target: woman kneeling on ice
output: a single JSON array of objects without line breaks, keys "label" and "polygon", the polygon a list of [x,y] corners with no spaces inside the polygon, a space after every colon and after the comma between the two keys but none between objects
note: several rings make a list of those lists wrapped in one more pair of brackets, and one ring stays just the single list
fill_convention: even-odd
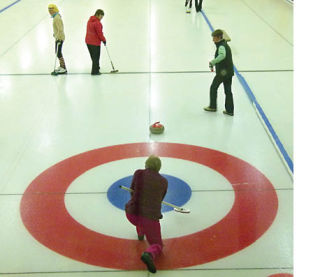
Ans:
[{"label": "woman kneeling on ice", "polygon": [[168,181],[158,173],[161,167],[161,160],[156,156],[152,155],[145,161],[145,169],[137,170],[134,174],[131,185],[132,192],[131,193],[131,198],[126,205],[126,216],[131,223],[136,226],[137,234],[139,240],[143,240],[145,235],[150,246],[142,253],[141,259],[146,265],[149,271],[153,273],[157,272],[154,263],[154,259],[162,252],[163,244],[161,236],[161,228],[159,220],[162,218],[161,209],[161,203],[167,193]]}]

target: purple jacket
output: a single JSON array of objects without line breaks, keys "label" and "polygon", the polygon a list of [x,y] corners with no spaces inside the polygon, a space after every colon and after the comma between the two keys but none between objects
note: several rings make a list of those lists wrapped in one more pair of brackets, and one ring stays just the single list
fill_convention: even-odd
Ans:
[{"label": "purple jacket", "polygon": [[140,215],[147,218],[155,220],[162,218],[161,211],[161,203],[166,194],[168,185],[168,181],[157,172],[150,169],[140,170],[135,171],[132,181],[131,188],[135,191],[131,193],[131,198],[126,205],[126,213],[131,214]]}]

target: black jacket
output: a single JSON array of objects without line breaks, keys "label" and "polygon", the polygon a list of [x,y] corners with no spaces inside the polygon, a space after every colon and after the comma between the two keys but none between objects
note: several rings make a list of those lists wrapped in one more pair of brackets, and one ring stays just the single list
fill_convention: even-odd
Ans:
[{"label": "black jacket", "polygon": [[226,41],[223,38],[222,40],[216,43],[215,42],[216,46],[215,59],[218,55],[218,48],[222,45],[225,47],[226,51],[226,55],[225,59],[215,65],[216,70],[216,74],[221,77],[225,78],[229,78],[233,76],[234,74],[234,69],[232,57],[232,53],[230,48]]}]

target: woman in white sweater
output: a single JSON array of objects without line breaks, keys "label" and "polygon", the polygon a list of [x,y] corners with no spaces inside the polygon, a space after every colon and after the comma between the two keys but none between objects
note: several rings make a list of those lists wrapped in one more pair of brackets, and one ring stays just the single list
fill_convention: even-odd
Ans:
[{"label": "woman in white sweater", "polygon": [[48,6],[48,10],[53,19],[53,35],[55,39],[55,51],[59,60],[60,65],[56,70],[55,68],[55,72],[59,74],[63,74],[67,73],[67,71],[64,59],[62,53],[62,46],[65,39],[64,28],[62,19],[58,9],[56,5],[54,4],[49,4]]}]

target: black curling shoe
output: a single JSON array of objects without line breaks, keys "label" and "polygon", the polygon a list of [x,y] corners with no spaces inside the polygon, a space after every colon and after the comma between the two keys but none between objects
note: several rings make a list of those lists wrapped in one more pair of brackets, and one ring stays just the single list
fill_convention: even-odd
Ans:
[{"label": "black curling shoe", "polygon": [[230,116],[234,116],[234,113],[226,112],[228,111],[224,110],[223,113]]},{"label": "black curling shoe", "polygon": [[145,263],[147,267],[149,272],[154,273],[156,273],[156,268],[153,262],[153,259],[150,253],[146,252],[144,252],[141,257],[141,260]]}]

